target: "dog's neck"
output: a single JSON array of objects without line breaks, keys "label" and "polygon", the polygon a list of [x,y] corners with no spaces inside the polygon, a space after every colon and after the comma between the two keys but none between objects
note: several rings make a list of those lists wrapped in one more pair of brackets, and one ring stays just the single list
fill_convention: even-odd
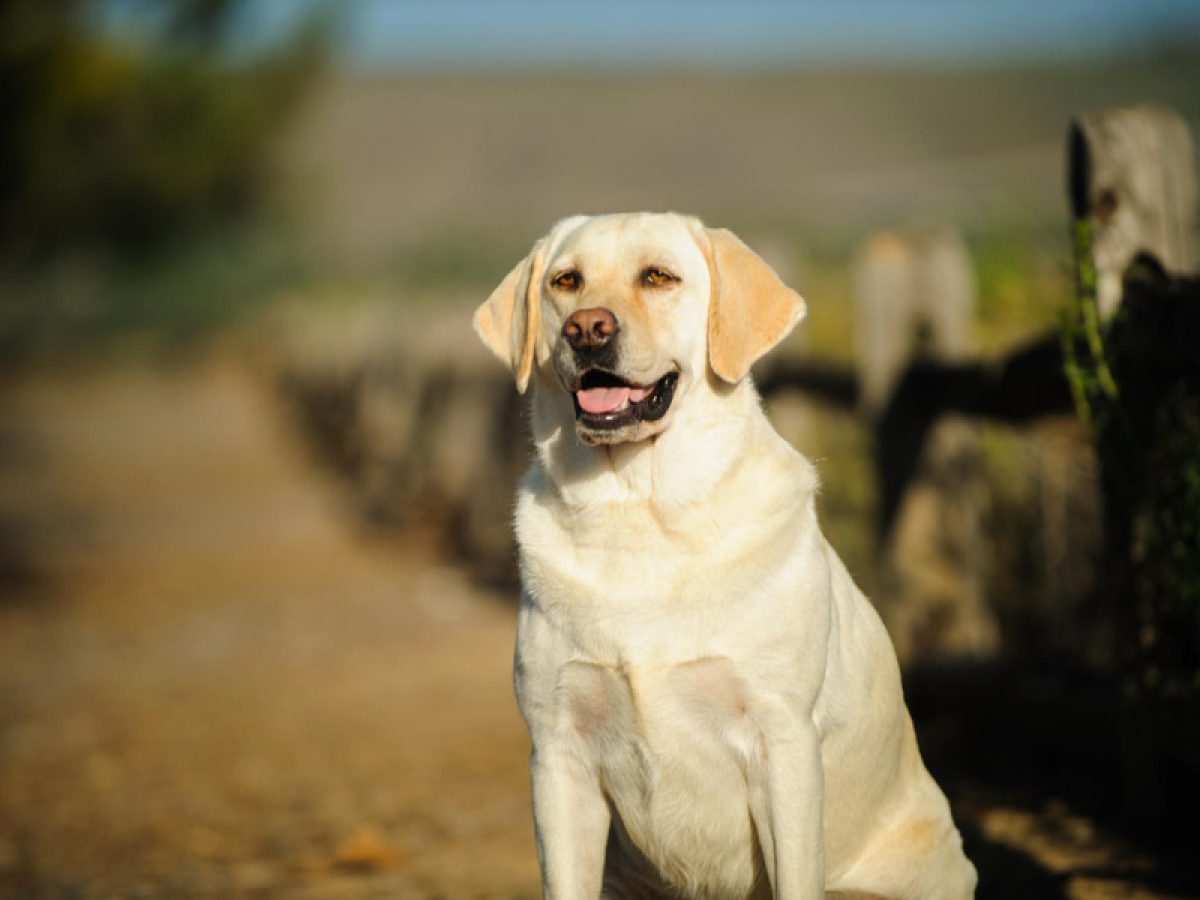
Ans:
[{"label": "dog's neck", "polygon": [[540,386],[533,400],[533,435],[539,463],[564,504],[576,512],[610,505],[646,504],[663,515],[673,515],[698,502],[713,499],[713,492],[731,483],[733,474],[747,462],[747,448],[763,428],[770,429],[754,387],[747,378],[735,385],[725,385],[710,375],[706,381],[693,384],[685,403],[681,396],[669,426],[657,436],[638,442],[590,446],[582,442],[575,431],[570,397],[553,385]]}]

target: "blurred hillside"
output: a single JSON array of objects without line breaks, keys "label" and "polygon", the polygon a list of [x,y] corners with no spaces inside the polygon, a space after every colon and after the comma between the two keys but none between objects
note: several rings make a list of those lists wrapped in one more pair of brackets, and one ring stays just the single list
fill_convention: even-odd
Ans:
[{"label": "blurred hillside", "polygon": [[1006,67],[838,68],[684,74],[569,72],[342,76],[325,85],[295,130],[291,167],[323,243],[353,262],[391,265],[398,274],[461,285],[465,277],[487,281],[556,218],[576,213],[672,208],[751,233],[805,238],[822,246],[855,239],[870,227],[921,220],[958,224],[983,233],[1014,225],[1061,227],[1064,209],[1062,140],[1067,119],[1080,111],[1138,101],[1171,103],[1193,122],[1200,121],[1200,55],[1180,57]]},{"label": "blurred hillside", "polygon": [[[850,250],[869,229],[882,226],[949,225],[966,229],[981,284],[981,341],[1002,341],[1054,320],[1046,302],[1058,291],[1069,250],[1064,223],[1062,134],[1070,114],[1135,101],[1171,103],[1191,122],[1200,122],[1200,54],[1179,53],[1055,64],[840,67],[641,73],[635,71],[331,72],[308,91],[318,54],[305,36],[254,62],[220,62],[212,44],[185,38],[148,50],[87,42],[66,14],[35,54],[8,39],[9,94],[21,83],[26,113],[7,113],[8,153],[0,340],[6,356],[75,351],[93,343],[141,346],[208,334],[279,298],[400,303],[478,300],[554,219],[578,212],[673,208],[733,228],[761,249],[805,294],[814,310],[804,332],[811,348],[844,356],[850,344],[845,273]],[[9,0],[9,15],[28,4]]]}]

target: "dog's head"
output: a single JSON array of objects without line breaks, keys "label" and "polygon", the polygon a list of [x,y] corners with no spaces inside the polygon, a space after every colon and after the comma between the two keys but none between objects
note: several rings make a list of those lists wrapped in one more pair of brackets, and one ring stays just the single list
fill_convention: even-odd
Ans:
[{"label": "dog's head", "polygon": [[520,392],[536,377],[540,390],[557,391],[571,403],[577,435],[587,444],[641,441],[667,429],[674,410],[689,391],[708,388],[711,376],[728,385],[742,380],[756,360],[778,343],[804,315],[804,300],[781,282],[773,270],[729,231],[706,228],[697,220],[672,214],[637,214],[569,218],[557,224],[516,266],[475,314],[475,328],[485,343],[513,372]]}]

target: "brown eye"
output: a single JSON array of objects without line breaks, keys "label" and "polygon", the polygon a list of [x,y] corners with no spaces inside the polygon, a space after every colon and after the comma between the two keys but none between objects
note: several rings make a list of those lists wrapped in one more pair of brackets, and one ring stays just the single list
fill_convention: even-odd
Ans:
[{"label": "brown eye", "polygon": [[663,286],[681,281],[678,277],[671,273],[663,269],[654,267],[649,267],[642,272],[641,280],[644,285],[654,287]]},{"label": "brown eye", "polygon": [[559,274],[552,279],[551,283],[555,288],[566,291],[576,291],[582,285],[582,278],[579,272],[571,270]]}]

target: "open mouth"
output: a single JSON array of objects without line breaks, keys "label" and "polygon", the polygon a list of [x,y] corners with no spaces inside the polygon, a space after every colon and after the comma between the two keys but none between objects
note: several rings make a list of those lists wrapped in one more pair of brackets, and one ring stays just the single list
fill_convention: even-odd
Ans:
[{"label": "open mouth", "polygon": [[670,371],[651,385],[636,385],[608,372],[598,369],[591,369],[583,374],[573,395],[577,421],[589,428],[607,429],[644,421],[655,421],[662,418],[670,407],[679,378],[678,371]]}]

